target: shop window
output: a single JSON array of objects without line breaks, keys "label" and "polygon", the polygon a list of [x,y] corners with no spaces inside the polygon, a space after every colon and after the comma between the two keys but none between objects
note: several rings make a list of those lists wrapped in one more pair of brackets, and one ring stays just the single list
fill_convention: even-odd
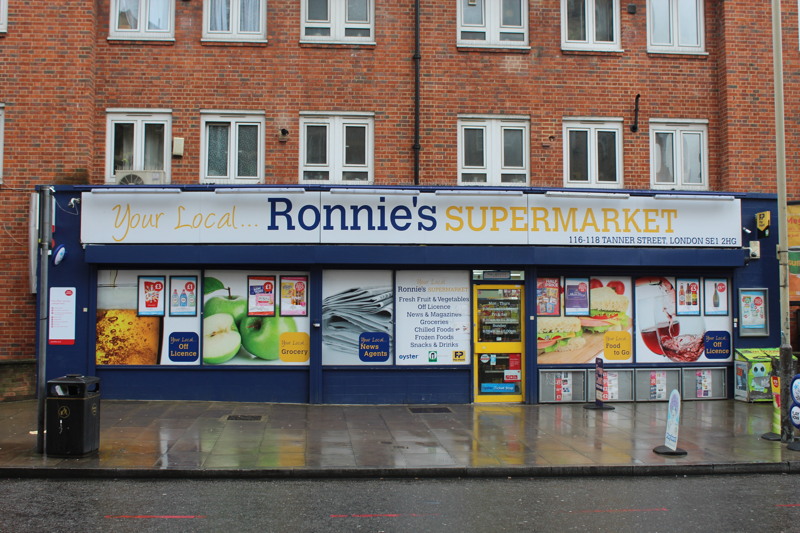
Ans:
[{"label": "shop window", "polygon": [[203,39],[218,41],[266,41],[266,22],[267,4],[266,0],[204,0],[204,16]]},{"label": "shop window", "polygon": [[107,118],[106,163],[106,181],[110,183],[138,183],[149,184],[168,183],[170,175],[171,115],[170,110],[108,110]]},{"label": "shop window", "polygon": [[6,32],[7,30],[8,3],[6,2],[9,0],[0,0],[0,33]]},{"label": "shop window", "polygon": [[527,185],[529,176],[529,163],[528,148],[529,124],[527,119],[517,118],[498,118],[462,117],[459,121],[458,139],[459,153],[459,185]]},{"label": "shop window", "polygon": [[301,144],[300,183],[340,183],[367,184],[373,182],[373,117],[360,114],[334,116],[330,115],[307,113],[301,119]]},{"label": "shop window", "polygon": [[302,40],[306,41],[343,42],[355,42],[370,43],[374,42],[374,5],[373,0],[302,0]]},{"label": "shop window", "polygon": [[523,0],[457,0],[458,12],[458,37],[457,41],[459,46],[514,47],[526,47],[528,43],[528,23],[527,2]]},{"label": "shop window", "polygon": [[582,119],[564,123],[564,166],[565,172],[564,183],[566,187],[595,186],[610,188],[618,188],[622,186],[622,120]]},{"label": "shop window", "polygon": [[619,15],[620,11],[618,0],[561,0],[562,24],[562,49],[569,50],[585,50],[620,51]]},{"label": "shop window", "polygon": [[156,40],[172,40],[174,36],[174,10],[175,4],[174,0],[111,0],[111,18],[109,28],[109,39]]},{"label": "shop window", "polygon": [[243,114],[202,114],[202,127],[203,135],[201,149],[203,163],[201,181],[205,183],[259,183],[263,181],[264,154],[264,136],[265,118],[261,113]]},{"label": "shop window", "polygon": [[704,53],[704,17],[702,0],[648,0],[647,9],[648,35],[648,51],[655,53]]},{"label": "shop window", "polygon": [[708,190],[707,124],[688,121],[678,122],[650,120],[651,182],[652,189]]}]

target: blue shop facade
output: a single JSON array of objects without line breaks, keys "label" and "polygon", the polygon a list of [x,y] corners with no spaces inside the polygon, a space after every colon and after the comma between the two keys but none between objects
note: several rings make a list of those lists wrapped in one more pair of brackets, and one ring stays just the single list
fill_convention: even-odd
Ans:
[{"label": "blue shop facade", "polygon": [[673,389],[689,401],[734,397],[734,349],[779,346],[777,227],[770,229],[763,222],[776,219],[777,199],[770,195],[661,192],[466,188],[131,186],[54,186],[41,196],[52,214],[53,248],[45,259],[47,321],[39,326],[39,358],[44,358],[47,380],[73,372],[100,377],[104,398],[318,403],[397,404],[498,402],[537,403],[604,401],[667,401]]}]

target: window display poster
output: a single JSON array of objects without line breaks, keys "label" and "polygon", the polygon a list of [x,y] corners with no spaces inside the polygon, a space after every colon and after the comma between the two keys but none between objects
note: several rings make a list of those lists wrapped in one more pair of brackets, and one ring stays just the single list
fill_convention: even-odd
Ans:
[{"label": "window display poster", "polygon": [[696,373],[696,398],[706,398],[711,396],[712,382],[712,374],[710,370],[698,370]]},{"label": "window display poster", "polygon": [[165,312],[165,276],[139,276],[138,281],[138,314],[141,316],[163,316]]},{"label": "window display poster", "polygon": [[678,278],[676,281],[676,291],[677,295],[676,314],[689,316],[694,315],[700,315],[700,304],[701,300],[700,291],[700,280],[697,278]]},{"label": "window display poster", "polygon": [[172,316],[195,316],[197,313],[197,292],[198,288],[197,284],[198,280],[197,276],[170,276],[170,291],[169,314]]},{"label": "window display poster", "polygon": [[276,304],[275,297],[275,276],[248,276],[248,316],[274,316]]},{"label": "window display poster", "polygon": [[469,364],[471,347],[470,328],[470,290],[471,284],[469,271],[397,271],[395,281],[397,328],[396,349],[396,365],[428,365]]},{"label": "window display poster", "polygon": [[[343,365],[390,364],[393,344],[394,314],[394,284],[392,270],[325,270],[323,274],[322,297],[322,361],[324,365]],[[360,341],[365,334],[380,340],[384,348],[388,343],[388,349],[374,350],[386,354],[385,361],[383,355],[362,359],[363,352]]]},{"label": "window display poster", "polygon": [[766,329],[766,311],[765,307],[766,303],[765,292],[763,289],[748,290],[742,289],[740,292],[740,299],[739,303],[740,309],[741,321],[740,325],[742,329],[762,330]]},{"label": "window display poster", "polygon": [[728,315],[728,280],[723,278],[704,278],[705,310],[705,315]]},{"label": "window display poster", "polygon": [[660,370],[650,370],[650,389],[649,400],[666,400],[666,389],[667,375],[666,371]]},{"label": "window display poster", "polygon": [[[187,291],[184,308],[190,307],[189,293],[193,283],[195,295],[200,271],[148,271],[126,270],[99,270],[97,274],[96,351],[95,359],[97,365],[200,365],[200,318],[198,312],[191,313],[186,309],[181,315],[180,296],[183,289]],[[144,281],[168,279],[178,293],[179,299],[175,313],[147,315],[139,314],[141,290]],[[166,289],[161,288],[161,296],[166,297]]]},{"label": "window display poster", "polygon": [[[225,270],[205,271],[203,281],[203,293],[204,297],[202,351],[203,363],[209,365],[308,365],[310,357],[310,325],[307,317],[280,316],[280,310],[275,311],[275,281],[279,275],[300,275],[304,273],[284,272],[261,272]],[[271,314],[251,315],[250,311],[267,313],[272,309]],[[251,287],[254,296],[253,301],[254,307],[250,307]],[[271,304],[265,294],[271,293]],[[254,297],[263,296],[260,300]]]},{"label": "window display poster", "polygon": [[[633,307],[631,278],[622,276],[600,276],[588,278],[568,278],[563,282],[564,287],[572,286],[577,293],[585,290],[586,294],[579,297],[580,304],[571,308],[572,313],[582,308],[581,314],[573,316],[541,316],[537,318],[537,355],[539,364],[590,364],[598,357],[617,363],[633,363],[633,355],[631,335]],[[580,284],[585,284],[585,288],[580,288]]]},{"label": "window display poster", "polygon": [[[667,276],[649,276],[635,279],[635,297],[636,319],[634,336],[635,338],[636,363],[702,363],[710,361],[719,362],[732,359],[730,340],[732,329],[732,323],[730,315],[680,315],[677,311],[679,300],[680,280],[684,285],[684,290],[691,292],[690,281]],[[702,301],[708,298],[708,291],[699,293],[699,309],[706,309]]]},{"label": "window display poster", "polygon": [[308,312],[307,305],[307,296],[308,276],[282,276],[280,279],[280,312],[282,316],[307,316]]},{"label": "window display poster", "polygon": [[555,380],[555,401],[560,402],[572,402],[571,372],[562,372],[557,374]]},{"label": "window display poster", "polygon": [[566,278],[564,282],[564,289],[565,307],[564,314],[568,316],[578,316],[589,315],[589,278]]},{"label": "window display poster", "polygon": [[560,293],[561,286],[559,277],[551,277],[549,278],[541,278],[537,279],[537,314],[540,316],[561,316],[561,302]]},{"label": "window display poster", "polygon": [[48,344],[53,345],[75,345],[76,296],[76,287],[51,287],[49,293]]}]

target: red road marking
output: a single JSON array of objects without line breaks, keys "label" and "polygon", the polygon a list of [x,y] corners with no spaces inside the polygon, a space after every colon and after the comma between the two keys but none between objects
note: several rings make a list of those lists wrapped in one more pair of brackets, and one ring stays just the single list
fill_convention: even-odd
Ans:
[{"label": "red road marking", "polygon": [[105,518],[116,519],[193,519],[206,518],[206,515],[106,515]]},{"label": "red road marking", "polygon": [[573,513],[604,513],[627,512],[664,512],[669,510],[666,508],[653,508],[651,509],[620,509],[598,510],[569,511],[566,512]]},{"label": "red road marking", "polygon": [[776,507],[800,507],[800,504],[776,504]]}]

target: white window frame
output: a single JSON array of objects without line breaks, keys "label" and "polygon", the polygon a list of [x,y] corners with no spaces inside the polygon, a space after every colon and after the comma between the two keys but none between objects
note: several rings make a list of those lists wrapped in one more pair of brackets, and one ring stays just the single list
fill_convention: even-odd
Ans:
[{"label": "white window frame", "polygon": [[[704,0],[696,0],[695,19],[697,26],[698,45],[684,45],[680,44],[679,0],[647,0],[647,18],[648,52],[653,53],[696,54],[705,54],[705,35]],[[668,21],[670,27],[669,36],[671,43],[656,43],[654,27],[656,23],[662,24]],[[669,17],[661,17],[657,15],[656,10],[653,6],[655,2],[668,2],[667,10],[669,11]]]},{"label": "white window frame", "polygon": [[165,183],[169,183],[171,174],[172,127],[172,111],[168,109],[107,109],[106,126],[106,183],[112,184],[116,183],[114,168],[114,124],[119,123],[134,123],[134,160],[132,165],[131,172],[144,171],[144,124],[164,124],[164,137],[163,170],[165,174]]},{"label": "white window frame", "polygon": [[0,102],[0,183],[3,183],[4,176],[3,171],[4,149],[4,125],[5,115],[4,104]]},{"label": "white window frame", "polygon": [[[366,185],[374,183],[374,113],[301,112],[300,125],[299,184],[339,184]],[[321,125],[327,127],[327,150],[328,161],[323,164],[310,164],[306,162],[306,126]],[[345,165],[345,130],[346,126],[360,126],[366,128],[365,165]],[[327,180],[303,179],[306,171],[326,171],[330,174]],[[345,172],[367,172],[368,180],[344,180],[343,176]]]},{"label": "white window frame", "polygon": [[[650,135],[650,162],[651,188],[655,190],[696,190],[700,191],[709,189],[709,181],[708,120],[664,119],[651,119],[649,123]],[[702,164],[701,168],[702,176],[702,183],[685,183],[683,142],[679,142],[685,134],[701,134]],[[657,176],[660,158],[656,141],[656,133],[673,133],[673,165],[675,176],[675,181],[671,183],[657,182]]]},{"label": "white window frame", "polygon": [[7,32],[8,16],[8,0],[0,0],[0,33],[4,33]]},{"label": "white window frame", "polygon": [[[530,118],[526,116],[479,116],[461,115],[458,121],[458,185],[463,186],[528,186],[530,179]],[[507,166],[504,161],[503,134],[505,129],[523,130],[523,167]],[[465,137],[464,132],[468,129],[484,129],[483,148],[484,158],[483,165],[477,166],[466,166],[465,161]],[[463,181],[462,176],[466,173],[486,173],[486,182]],[[525,174],[524,182],[504,182],[501,177],[505,174]]]},{"label": "white window frame", "polygon": [[[463,24],[463,2],[469,0],[455,0],[457,5],[457,46],[464,47],[500,48],[516,49],[520,48],[529,49],[529,13],[528,0],[520,0],[522,24],[520,27],[503,27],[501,11],[502,7],[502,0],[476,0],[483,3],[484,9],[484,19],[481,25]],[[480,31],[485,33],[486,38],[481,40],[463,39],[461,33],[470,31]],[[523,40],[501,40],[501,33],[518,33],[523,36]]]},{"label": "white window frame", "polygon": [[[623,118],[578,117],[576,118],[565,118],[563,122],[563,151],[564,187],[585,187],[611,189],[622,188],[624,179],[623,150]],[[574,181],[570,179],[570,145],[569,134],[573,131],[586,131],[588,135],[588,144],[587,159],[589,177],[588,181]],[[597,136],[598,132],[614,132],[616,136],[615,152],[616,162],[616,182],[599,181],[599,157],[597,151]]]},{"label": "white window frame", "polygon": [[229,0],[231,6],[230,29],[227,31],[211,31],[211,12],[212,0],[203,0],[203,41],[210,41],[251,42],[267,42],[267,13],[268,11],[267,0],[259,0],[259,31],[255,32],[245,32],[240,29],[241,18],[236,14],[240,13],[241,3],[242,0]]},{"label": "white window frame", "polygon": [[[368,0],[368,22],[354,21],[347,21],[347,0],[328,0],[328,17],[326,21],[309,20],[308,13],[308,0],[302,0],[301,11],[301,35],[300,42],[317,43],[321,42],[334,44],[339,43],[375,45],[375,0]],[[326,28],[330,31],[330,35],[307,35],[306,31],[311,28]],[[346,31],[352,29],[369,30],[369,36],[346,36]]]},{"label": "white window frame", "polygon": [[568,8],[569,0],[561,0],[561,46],[563,50],[581,50],[602,51],[621,52],[620,35],[620,9],[619,0],[612,0],[613,32],[613,39],[610,41],[599,41],[595,40],[595,3],[598,0],[585,0],[586,12],[585,26],[584,29],[587,36],[585,40],[570,40],[568,30]]},{"label": "white window frame", "polygon": [[147,28],[148,10],[151,2],[156,0],[138,0],[138,29],[128,29],[119,27],[119,11],[126,1],[131,0],[110,0],[109,40],[141,40],[174,41],[175,13],[175,0],[165,0],[168,11],[166,24],[169,26],[165,29],[153,30]]},{"label": "white window frame", "polygon": [[[200,182],[214,184],[246,184],[263,183],[264,179],[265,155],[265,133],[266,121],[265,114],[260,111],[239,111],[201,110],[201,137]],[[228,176],[208,176],[208,137],[207,126],[213,123],[227,123],[230,127],[228,154]],[[258,126],[257,176],[253,177],[240,177],[232,174],[238,166],[237,127],[243,125],[254,125]]]}]

